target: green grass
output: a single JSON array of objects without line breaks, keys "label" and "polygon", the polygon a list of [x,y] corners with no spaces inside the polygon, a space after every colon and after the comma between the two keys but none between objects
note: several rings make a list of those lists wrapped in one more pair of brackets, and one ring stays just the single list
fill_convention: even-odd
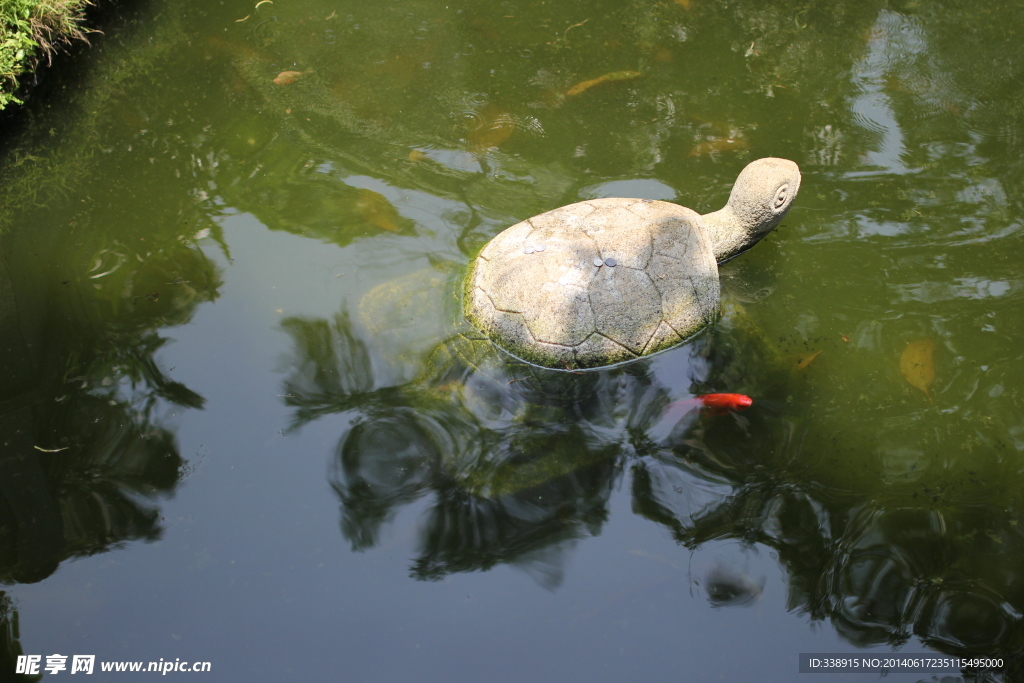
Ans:
[{"label": "green grass", "polygon": [[80,24],[84,8],[91,4],[91,0],[0,0],[0,110],[10,103],[22,103],[15,95],[19,84],[18,77],[37,68],[44,60],[49,62],[54,51],[62,45],[74,39],[85,39],[85,33]]}]

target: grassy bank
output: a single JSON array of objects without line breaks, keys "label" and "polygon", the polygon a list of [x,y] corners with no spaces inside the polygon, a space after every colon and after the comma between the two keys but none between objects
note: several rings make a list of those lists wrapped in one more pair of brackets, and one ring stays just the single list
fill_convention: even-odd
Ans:
[{"label": "grassy bank", "polygon": [[12,102],[20,103],[16,96],[20,76],[37,68],[43,62],[48,62],[57,48],[73,39],[83,39],[85,35],[80,23],[84,8],[91,4],[90,0],[0,0],[0,110]]}]

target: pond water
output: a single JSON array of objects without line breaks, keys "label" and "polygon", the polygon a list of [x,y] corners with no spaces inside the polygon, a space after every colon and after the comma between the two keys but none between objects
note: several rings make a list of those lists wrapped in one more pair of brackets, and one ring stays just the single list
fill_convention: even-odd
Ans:
[{"label": "pond water", "polygon": [[[21,655],[95,655],[98,677],[100,661],[210,661],[210,680],[796,681],[799,653],[927,653],[1004,658],[1004,669],[889,674],[889,681],[1019,680],[1024,639],[1024,275],[1024,9],[1016,3],[712,0],[559,2],[170,0],[109,9],[93,46],[48,72],[25,109],[5,121],[0,162],[0,620],[0,662],[9,673]],[[802,166],[801,194],[781,226],[755,248],[722,266],[722,318],[687,345],[624,366],[581,374],[531,369],[461,334],[458,285],[471,259],[492,236],[524,218],[586,198],[625,196],[676,201],[704,214],[722,207],[742,166],[765,155],[790,158]],[[747,393],[755,404],[743,413],[698,412],[687,399],[709,392]],[[879,675],[833,673],[820,680],[859,682]]]}]

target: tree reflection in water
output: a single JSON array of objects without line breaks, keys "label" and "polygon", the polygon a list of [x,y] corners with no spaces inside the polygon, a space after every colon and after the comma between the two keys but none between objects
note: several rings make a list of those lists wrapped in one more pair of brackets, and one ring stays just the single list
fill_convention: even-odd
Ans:
[{"label": "tree reflection in water", "polygon": [[[154,356],[167,340],[158,335],[159,328],[188,321],[198,303],[215,298],[219,282],[214,267],[198,249],[179,243],[141,259],[129,248],[114,256],[100,233],[92,237],[102,255],[88,265],[117,263],[101,279],[70,264],[83,262],[82,258],[63,261],[57,248],[49,254],[60,266],[54,269],[29,259],[0,266],[0,360],[5,376],[0,397],[0,582],[38,582],[52,574],[64,559],[103,552],[133,540],[154,540],[161,535],[156,497],[172,492],[185,468],[173,433],[160,425],[161,405],[202,408],[203,398],[165,375]],[[3,236],[2,253],[34,253],[18,244],[21,239],[40,239],[40,235],[16,232]]]},{"label": "tree reflection in water", "polygon": [[[1021,634],[1017,610],[1024,605],[1019,575],[985,559],[1021,547],[1016,525],[995,529],[980,507],[933,499],[910,505],[904,497],[892,502],[854,490],[827,487],[793,455],[817,441],[803,413],[761,401],[745,413],[720,416],[691,413],[663,439],[652,439],[652,429],[663,413],[670,396],[647,361],[599,372],[581,374],[544,372],[503,356],[482,340],[455,335],[425,355],[424,370],[413,381],[395,386],[378,386],[372,369],[380,362],[346,314],[331,321],[290,318],[284,325],[299,351],[285,385],[286,401],[295,408],[295,428],[328,413],[347,413],[352,419],[340,438],[329,479],[341,502],[341,532],[357,551],[373,547],[398,508],[430,495],[434,500],[423,521],[412,576],[434,580],[451,573],[484,570],[501,563],[521,567],[548,589],[560,585],[566,553],[580,540],[601,532],[613,489],[628,469],[634,511],[669,529],[680,544],[696,552],[711,542],[739,542],[744,548],[773,550],[788,576],[790,609],[833,622],[841,634],[859,647],[882,643],[898,646],[914,635],[940,651],[963,654],[1013,651]],[[718,329],[675,353],[674,361],[687,362],[694,394],[744,378],[746,390],[759,395],[794,395],[798,404],[807,397],[802,380],[744,329],[742,315],[727,312]],[[742,554],[707,571],[703,587],[712,606],[735,607],[756,603],[765,580],[742,573]]]},{"label": "tree reflection in water", "polygon": [[[295,407],[295,428],[332,411],[348,413],[353,419],[341,437],[331,473],[331,482],[342,503],[342,533],[358,550],[376,545],[381,525],[391,519],[398,508],[429,494],[434,498],[420,537],[420,556],[413,562],[413,576],[433,580],[450,573],[485,569],[503,562],[522,567],[547,587],[559,584],[564,554],[577,540],[599,533],[607,517],[609,497],[625,466],[642,466],[644,452],[677,461],[674,449],[700,449],[704,431],[725,431],[748,440],[740,417],[687,414],[679,427],[658,443],[647,432],[662,417],[670,393],[643,362],[598,372],[578,373],[544,371],[501,354],[475,331],[462,330],[428,352],[421,374],[405,384],[378,386],[373,371],[381,365],[348,316],[340,313],[333,321],[290,318],[282,326],[293,337],[296,356],[283,390],[288,404]],[[722,344],[712,353],[708,334],[672,354],[687,365],[694,387],[704,387],[716,360],[725,368],[729,344]],[[779,379],[762,372],[762,382]]]}]

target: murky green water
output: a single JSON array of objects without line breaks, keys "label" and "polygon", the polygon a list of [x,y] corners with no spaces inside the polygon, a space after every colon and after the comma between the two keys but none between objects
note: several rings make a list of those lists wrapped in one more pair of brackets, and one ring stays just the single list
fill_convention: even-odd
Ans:
[{"label": "murky green water", "polygon": [[[1024,394],[1022,239],[1024,232],[1024,9],[1001,2],[597,2],[389,0],[385,2],[175,0],[123,8],[76,64],[49,75],[26,110],[7,122],[0,168],[0,571],[5,630],[0,664],[12,671],[17,654],[94,654],[99,661],[211,661],[211,680],[796,680],[798,652],[925,652],[1002,657],[1018,666],[1024,642]],[[798,200],[779,230],[723,269],[723,319],[687,346],[616,369],[580,375],[533,370],[458,335],[458,283],[475,251],[508,224],[586,197],[629,196],[677,201],[704,213],[721,207],[740,168],[763,155],[795,159],[805,175]],[[745,392],[756,404],[742,414],[708,415],[667,405],[706,392]],[[964,674],[964,680],[1015,680],[1016,673]],[[888,681],[939,680],[923,674],[890,674]]]}]

